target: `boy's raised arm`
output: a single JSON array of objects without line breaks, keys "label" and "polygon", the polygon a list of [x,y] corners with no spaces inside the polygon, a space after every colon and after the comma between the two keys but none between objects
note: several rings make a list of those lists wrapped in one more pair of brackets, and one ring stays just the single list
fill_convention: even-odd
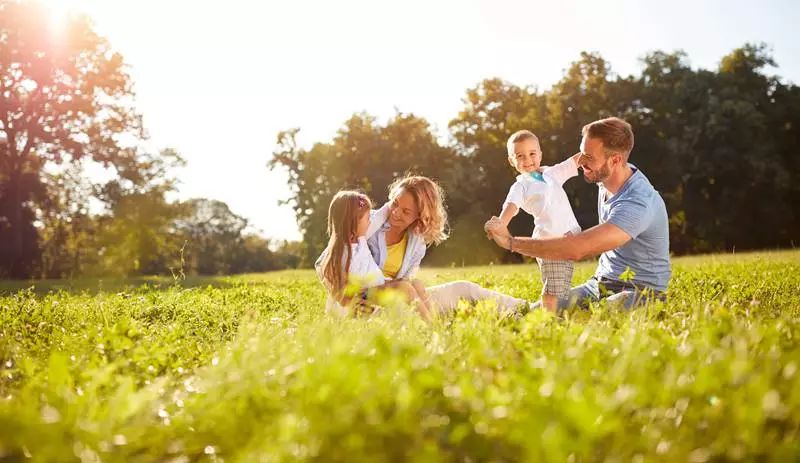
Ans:
[{"label": "boy's raised arm", "polygon": [[582,153],[576,153],[563,161],[547,169],[548,174],[560,184],[562,184],[568,179],[578,175],[578,159]]}]

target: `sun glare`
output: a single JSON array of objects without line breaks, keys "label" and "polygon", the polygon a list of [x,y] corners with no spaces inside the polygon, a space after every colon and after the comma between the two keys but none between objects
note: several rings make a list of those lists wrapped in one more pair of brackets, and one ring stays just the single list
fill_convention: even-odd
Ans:
[{"label": "sun glare", "polygon": [[39,3],[46,9],[51,29],[56,33],[62,31],[66,24],[67,20],[71,14],[74,14],[82,11],[84,6],[82,1],[78,0],[39,0]]}]

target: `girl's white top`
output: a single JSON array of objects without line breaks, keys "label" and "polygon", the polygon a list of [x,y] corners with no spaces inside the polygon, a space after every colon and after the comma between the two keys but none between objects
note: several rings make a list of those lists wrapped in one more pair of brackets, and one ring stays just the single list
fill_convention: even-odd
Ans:
[{"label": "girl's white top", "polygon": [[[378,266],[373,257],[367,244],[367,239],[378,231],[388,218],[390,202],[386,204],[379,209],[370,211],[370,222],[366,235],[358,237],[357,242],[351,244],[352,254],[350,264],[347,269],[348,281],[356,283],[363,289],[383,285],[386,281],[382,271]],[[330,313],[347,314],[347,310],[343,307],[328,293],[326,311]],[[327,247],[316,261],[315,266],[318,277],[326,288],[322,272],[322,263],[328,252]],[[346,256],[343,256],[342,267],[346,264]]]},{"label": "girl's white top", "polygon": [[537,238],[562,236],[569,232],[575,234],[581,231],[566,194],[562,186],[567,179],[578,175],[577,165],[571,157],[553,167],[545,167],[541,175],[541,179],[537,179],[533,174],[522,174],[517,177],[517,181],[513,184],[504,203],[503,207],[510,203],[515,205],[534,217],[535,226],[532,237]]}]

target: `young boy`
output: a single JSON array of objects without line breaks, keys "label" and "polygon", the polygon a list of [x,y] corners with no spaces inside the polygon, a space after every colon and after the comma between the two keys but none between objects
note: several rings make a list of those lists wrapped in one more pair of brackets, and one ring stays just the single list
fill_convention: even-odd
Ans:
[{"label": "young boy", "polygon": [[[503,206],[500,218],[505,227],[521,208],[533,216],[535,226],[532,237],[537,238],[557,237],[581,231],[562,185],[568,179],[578,175],[577,167],[577,154],[554,166],[540,169],[542,154],[538,138],[529,130],[521,130],[511,135],[507,143],[508,161],[519,173],[515,183],[511,187]],[[558,309],[558,301],[566,298],[570,288],[574,267],[573,262],[537,258],[543,283],[542,303],[547,310],[554,312]]]}]

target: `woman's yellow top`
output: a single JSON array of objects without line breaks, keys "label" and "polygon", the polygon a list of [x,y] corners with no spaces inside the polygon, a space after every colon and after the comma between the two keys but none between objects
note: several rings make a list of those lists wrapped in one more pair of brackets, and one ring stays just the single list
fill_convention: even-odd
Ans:
[{"label": "woman's yellow top", "polygon": [[407,245],[407,233],[404,233],[402,239],[396,244],[387,246],[387,256],[382,269],[384,276],[390,278],[395,278],[401,268]]}]

